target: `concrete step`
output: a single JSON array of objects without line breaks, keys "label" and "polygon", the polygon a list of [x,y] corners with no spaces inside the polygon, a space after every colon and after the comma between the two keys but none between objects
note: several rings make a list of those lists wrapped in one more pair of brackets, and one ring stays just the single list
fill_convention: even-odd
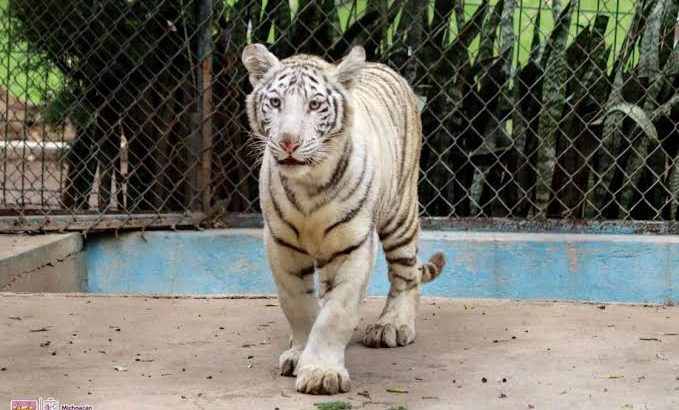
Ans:
[{"label": "concrete step", "polygon": [[64,234],[29,235],[0,235],[0,291],[25,292],[74,292],[86,290],[86,267],[84,262],[82,234],[76,233],[66,233]]}]

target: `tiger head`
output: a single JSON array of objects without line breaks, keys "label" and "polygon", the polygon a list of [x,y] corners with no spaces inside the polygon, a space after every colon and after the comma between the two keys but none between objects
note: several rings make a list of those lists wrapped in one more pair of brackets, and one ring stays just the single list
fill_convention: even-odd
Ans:
[{"label": "tiger head", "polygon": [[246,46],[242,54],[242,61],[248,72],[253,91],[247,98],[247,111],[251,129],[282,172],[294,175],[304,174],[319,164],[340,155],[351,121],[351,107],[347,98],[356,82],[365,63],[365,50],[361,47],[356,47],[337,65],[329,63],[319,57],[301,54],[280,60],[259,43]]}]

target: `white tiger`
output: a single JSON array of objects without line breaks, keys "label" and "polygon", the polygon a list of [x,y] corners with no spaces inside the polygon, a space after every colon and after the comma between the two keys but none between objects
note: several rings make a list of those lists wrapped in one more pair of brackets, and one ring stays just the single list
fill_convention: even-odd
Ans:
[{"label": "white tiger", "polygon": [[[345,348],[358,322],[359,310],[375,260],[377,244],[381,242],[388,264],[390,288],[386,305],[377,322],[367,328],[363,341],[369,347],[391,347],[408,345],[415,339],[415,319],[421,283],[430,281],[440,274],[445,263],[443,254],[437,253],[423,265],[416,256],[419,231],[417,184],[421,143],[421,124],[414,94],[405,79],[385,65],[365,62],[365,50],[356,46],[337,66],[312,55],[296,55],[280,61],[261,44],[246,46],[241,56],[254,89],[247,99],[247,110],[252,131],[262,141],[263,155],[260,176],[260,202],[265,222],[264,237],[266,250],[282,308],[292,330],[291,348],[280,355],[281,375],[296,376],[296,389],[303,393],[330,394],[349,391],[350,378],[344,364]],[[319,293],[317,297],[312,276],[318,272]]]}]

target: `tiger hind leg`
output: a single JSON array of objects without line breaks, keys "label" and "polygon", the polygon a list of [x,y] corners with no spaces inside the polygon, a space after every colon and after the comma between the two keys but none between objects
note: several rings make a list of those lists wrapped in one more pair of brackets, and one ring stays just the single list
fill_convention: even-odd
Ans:
[{"label": "tiger hind leg", "polygon": [[367,327],[364,337],[364,344],[369,347],[390,347],[405,346],[413,342],[416,336],[415,327],[415,321],[420,295],[420,284],[428,282],[436,278],[441,272],[445,264],[445,256],[441,253],[435,253],[427,263],[422,264],[416,256],[416,246],[413,242],[410,252],[406,253],[401,249],[400,255],[390,255],[389,248],[385,247],[385,253],[387,257],[390,288],[385,306],[377,322]]}]

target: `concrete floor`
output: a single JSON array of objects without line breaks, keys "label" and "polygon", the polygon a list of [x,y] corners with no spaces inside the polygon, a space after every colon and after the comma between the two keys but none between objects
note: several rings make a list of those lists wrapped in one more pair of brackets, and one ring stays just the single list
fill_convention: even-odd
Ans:
[{"label": "concrete floor", "polygon": [[[422,300],[416,344],[404,348],[372,350],[359,344],[361,330],[378,315],[383,299],[369,299],[365,304],[361,323],[347,352],[348,368],[352,378],[352,392],[334,398],[296,394],[293,379],[279,377],[276,368],[278,354],[288,345],[287,326],[275,299],[163,298],[76,295],[0,294],[0,407],[12,398],[54,397],[63,404],[90,404],[96,409],[312,409],[314,403],[336,400],[351,402],[354,409],[385,409],[401,405],[411,409],[679,409],[679,307],[438,299],[430,298]],[[398,394],[387,389],[407,391]]]}]

